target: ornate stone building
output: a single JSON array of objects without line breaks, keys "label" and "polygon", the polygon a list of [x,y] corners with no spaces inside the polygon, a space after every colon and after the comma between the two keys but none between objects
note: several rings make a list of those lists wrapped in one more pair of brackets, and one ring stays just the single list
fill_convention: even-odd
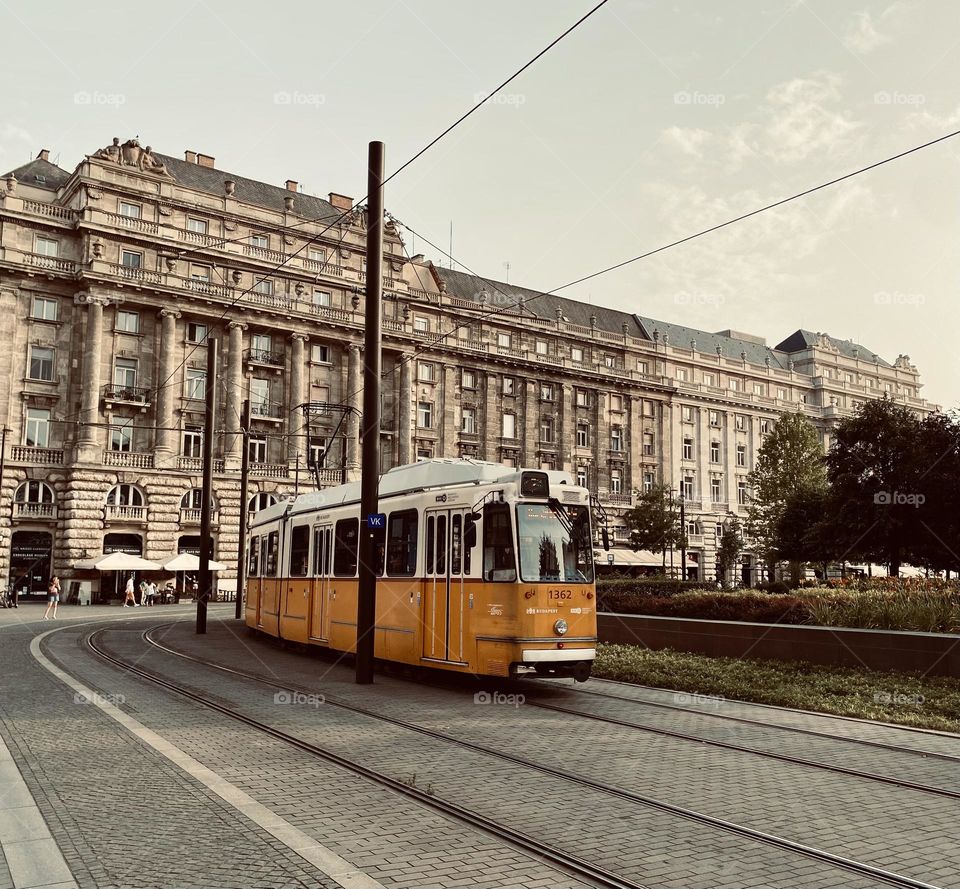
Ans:
[{"label": "ornate stone building", "polygon": [[[0,577],[41,590],[51,569],[69,577],[76,561],[121,549],[158,561],[199,546],[201,448],[208,337],[220,340],[220,366],[215,383],[221,409],[215,445],[215,554],[235,565],[238,542],[241,404],[250,399],[251,507],[313,485],[307,456],[322,457],[321,485],[356,476],[359,465],[357,414],[334,407],[303,413],[303,403],[360,407],[365,221],[347,196],[331,193],[326,201],[301,193],[293,179],[280,188],[218,170],[213,157],[188,151],[182,160],[118,139],[68,172],[49,162],[47,151],[0,180],[0,323],[7,348],[0,354],[0,409],[6,429],[0,508]],[[383,468],[429,456],[473,456],[512,464],[566,469],[596,492],[612,517],[615,540],[626,539],[618,515],[637,491],[663,480],[685,497],[692,556],[687,569],[711,578],[718,530],[729,516],[743,514],[747,479],[765,431],[783,411],[802,409],[829,440],[832,425],[864,400],[885,394],[925,412],[918,374],[905,355],[890,364],[859,345],[799,330],[773,349],[756,337],[733,331],[707,333],[451,271],[406,254],[392,223],[384,247]],[[641,559],[622,551],[614,557],[629,564]]]}]

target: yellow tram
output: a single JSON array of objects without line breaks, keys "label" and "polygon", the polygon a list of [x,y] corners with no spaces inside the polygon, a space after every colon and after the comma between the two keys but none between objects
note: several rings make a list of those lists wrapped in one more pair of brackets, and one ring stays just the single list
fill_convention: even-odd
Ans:
[{"label": "yellow tram", "polygon": [[588,679],[596,650],[596,608],[589,493],[562,472],[523,470],[467,459],[433,459],[391,469],[380,480],[379,509],[386,517],[383,528],[368,529],[361,524],[359,482],[308,493],[261,510],[252,518],[249,529],[245,619],[248,626],[274,637],[340,651],[355,652],[358,584],[358,545],[361,532],[375,535],[377,586],[375,656],[383,660],[478,675],[506,677],[533,671],[541,675]]}]

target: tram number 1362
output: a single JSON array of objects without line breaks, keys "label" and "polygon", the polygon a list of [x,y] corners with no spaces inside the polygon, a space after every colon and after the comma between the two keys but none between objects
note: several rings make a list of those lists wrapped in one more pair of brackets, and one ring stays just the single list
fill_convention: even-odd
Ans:
[{"label": "tram number 1362", "polygon": [[573,594],[571,590],[567,589],[561,590],[556,590],[550,589],[547,597],[551,600],[568,600],[573,598]]}]

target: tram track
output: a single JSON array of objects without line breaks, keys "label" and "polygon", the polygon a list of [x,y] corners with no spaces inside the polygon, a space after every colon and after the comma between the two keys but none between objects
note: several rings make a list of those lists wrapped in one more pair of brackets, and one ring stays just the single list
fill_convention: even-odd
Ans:
[{"label": "tram track", "polygon": [[[667,710],[747,725],[760,728],[793,733],[839,742],[858,745],[928,759],[960,763],[960,755],[923,750],[884,742],[838,735],[818,730],[765,722],[745,717],[706,711],[685,706],[657,701],[653,701],[571,686],[563,686],[564,690],[580,695],[603,698],[641,706]],[[810,713],[810,715],[831,717],[831,714],[822,714]],[[523,684],[527,684],[530,680],[524,680]],[[919,729],[911,729],[920,732],[924,731]],[[936,733],[932,737],[940,737]]]},{"label": "tram track", "polygon": [[[326,697],[327,704],[523,767],[670,815],[757,842],[888,885],[913,889],[937,889],[932,884],[706,814],[546,765],[517,755],[472,742],[352,704]],[[88,635],[87,644],[96,655],[168,689],[297,747],[357,773],[499,837],[566,870],[601,886],[639,886],[580,859],[452,803],[444,801],[361,764],[262,723],[258,720],[104,651],[94,640],[103,630]],[[170,655],[276,689],[310,695],[314,691],[279,678],[265,677],[174,649],[156,640],[151,634],[161,627],[152,627],[142,632],[141,637],[148,644]]]}]

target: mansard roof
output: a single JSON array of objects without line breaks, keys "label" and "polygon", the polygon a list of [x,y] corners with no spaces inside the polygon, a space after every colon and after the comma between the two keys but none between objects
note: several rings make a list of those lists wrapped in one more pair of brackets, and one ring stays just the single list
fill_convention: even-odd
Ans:
[{"label": "mansard roof", "polygon": [[747,362],[757,365],[763,365],[768,358],[772,367],[788,369],[789,357],[783,350],[771,348],[760,342],[735,337],[720,333],[713,333],[638,315],[637,319],[644,331],[647,339],[653,339],[655,331],[659,333],[659,340],[662,344],[666,338],[670,345],[682,349],[691,349],[691,341],[695,341],[697,352],[716,355],[718,347],[725,358],[737,360],[745,353]]},{"label": "mansard roof", "polygon": [[13,174],[18,182],[28,186],[56,191],[68,180],[71,174],[67,171],[48,161],[39,157],[4,174],[3,178]]},{"label": "mansard roof", "polygon": [[852,340],[842,340],[825,334],[821,334],[799,329],[792,334],[776,347],[786,353],[793,353],[806,350],[825,340],[827,345],[846,357],[851,359],[858,358],[863,361],[872,362],[877,362],[884,367],[893,366],[883,359],[872,350]]}]

